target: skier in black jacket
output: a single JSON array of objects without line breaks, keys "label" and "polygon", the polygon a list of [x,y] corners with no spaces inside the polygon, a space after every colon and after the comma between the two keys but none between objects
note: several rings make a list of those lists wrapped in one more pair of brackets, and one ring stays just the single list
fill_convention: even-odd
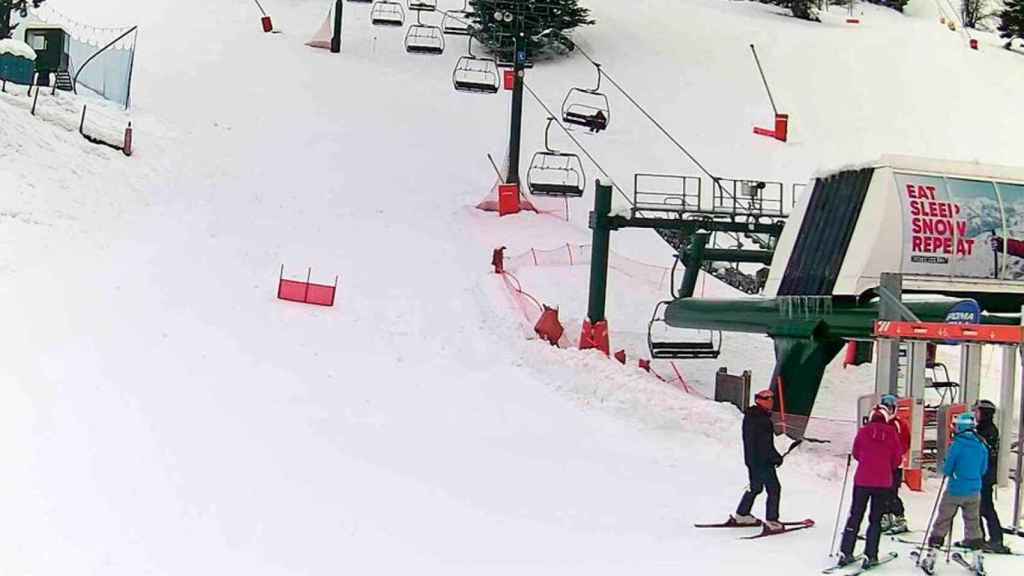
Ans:
[{"label": "skier in black jacket", "polygon": [[783,458],[776,449],[774,443],[774,425],[771,419],[771,413],[774,403],[774,393],[770,390],[762,390],[755,395],[755,403],[745,411],[742,426],[742,431],[745,463],[748,469],[749,485],[732,519],[735,523],[745,525],[755,525],[759,521],[750,514],[756,497],[763,491],[767,490],[765,526],[767,531],[781,531],[784,527],[778,523],[781,486],[777,476],[776,467],[782,464]]},{"label": "skier in black jacket", "polygon": [[1006,554],[1011,552],[1003,543],[1003,529],[993,503],[993,490],[997,480],[997,476],[999,445],[999,431],[993,421],[996,408],[992,402],[987,400],[980,400],[974,405],[975,415],[978,422],[976,432],[984,441],[988,448],[989,456],[987,471],[982,479],[980,514],[987,528],[988,539],[986,546],[991,553]]}]

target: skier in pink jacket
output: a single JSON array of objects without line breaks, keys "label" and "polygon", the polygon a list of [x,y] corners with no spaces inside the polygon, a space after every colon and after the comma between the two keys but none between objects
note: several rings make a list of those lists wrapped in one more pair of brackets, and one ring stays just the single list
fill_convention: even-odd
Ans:
[{"label": "skier in pink jacket", "polygon": [[844,565],[855,561],[853,551],[864,515],[870,502],[869,526],[867,531],[864,564],[866,568],[878,563],[878,551],[881,533],[881,516],[886,512],[891,495],[893,472],[901,463],[903,451],[898,432],[888,423],[893,416],[885,405],[878,405],[872,410],[869,422],[859,430],[854,442],[852,456],[858,463],[854,481],[853,496],[850,512],[844,531],[840,548],[842,554],[839,564]]}]

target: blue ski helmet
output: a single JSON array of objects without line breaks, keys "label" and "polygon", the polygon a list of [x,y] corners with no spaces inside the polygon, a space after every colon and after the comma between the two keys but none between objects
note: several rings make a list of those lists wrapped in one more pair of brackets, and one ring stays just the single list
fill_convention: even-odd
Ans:
[{"label": "blue ski helmet", "polygon": [[970,412],[966,412],[959,415],[956,419],[955,424],[957,433],[961,433],[967,431],[976,429],[976,421],[974,415]]},{"label": "blue ski helmet", "polygon": [[881,396],[879,403],[883,405],[890,409],[894,414],[897,407],[898,401],[897,397],[893,394],[885,394]]}]

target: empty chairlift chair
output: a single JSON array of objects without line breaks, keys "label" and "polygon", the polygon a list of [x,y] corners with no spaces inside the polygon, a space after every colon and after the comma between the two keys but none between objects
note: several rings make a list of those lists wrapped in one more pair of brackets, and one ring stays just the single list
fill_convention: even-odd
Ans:
[{"label": "empty chairlift chair", "polygon": [[527,174],[527,186],[530,193],[535,196],[544,196],[570,198],[582,196],[585,190],[585,175],[582,163],[578,155],[558,151],[551,148],[549,144],[549,133],[554,118],[549,118],[545,133],[545,150],[535,153],[531,161]]},{"label": "empty chairlift chair", "polygon": [[444,33],[450,35],[470,35],[472,31],[471,19],[473,12],[471,8],[468,4],[468,0],[464,0],[464,6],[458,10],[452,10],[444,12],[441,26]]},{"label": "empty chairlift chair", "polygon": [[500,87],[500,80],[496,61],[492,58],[477,57],[472,52],[472,36],[469,36],[469,46],[468,55],[460,57],[453,72],[453,83],[455,90],[464,92],[492,94],[499,92]]},{"label": "empty chairlift chair", "polygon": [[401,4],[396,1],[388,0],[377,0],[373,5],[370,12],[371,24],[378,26],[382,26],[399,27],[404,26],[405,18],[404,10]]},{"label": "empty chairlift chair", "polygon": [[700,330],[679,330],[679,333],[688,332],[692,333],[689,338],[668,337],[671,329],[665,322],[664,310],[672,301],[663,301],[656,306],[648,328],[648,344],[651,357],[655,359],[713,359],[718,358],[721,348],[722,335],[720,331]]},{"label": "empty chairlift chair", "polygon": [[600,92],[602,72],[599,64],[595,64],[598,77],[595,89],[577,88],[571,88],[563,101],[562,108],[562,120],[567,123],[585,127],[596,133],[606,129],[610,121],[610,106],[607,96]]},{"label": "empty chairlift chair", "polygon": [[405,39],[405,48],[408,53],[420,54],[441,55],[444,51],[444,40],[442,31],[439,27],[420,24],[416,24],[409,27]]}]

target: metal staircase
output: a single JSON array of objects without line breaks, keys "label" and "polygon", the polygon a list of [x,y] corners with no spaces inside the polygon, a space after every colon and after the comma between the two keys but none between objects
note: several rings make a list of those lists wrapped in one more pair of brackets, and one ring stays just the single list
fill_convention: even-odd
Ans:
[{"label": "metal staircase", "polygon": [[55,77],[55,88],[64,91],[74,92],[74,84],[70,73],[66,70],[56,72]]}]

